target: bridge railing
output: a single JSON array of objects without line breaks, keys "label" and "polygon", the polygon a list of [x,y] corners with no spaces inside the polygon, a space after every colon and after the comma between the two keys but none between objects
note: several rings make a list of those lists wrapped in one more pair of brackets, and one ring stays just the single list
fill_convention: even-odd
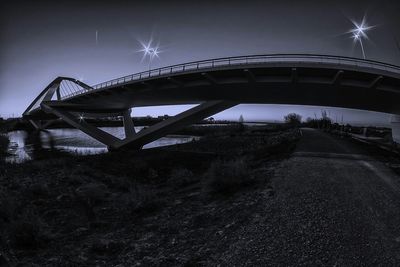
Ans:
[{"label": "bridge railing", "polygon": [[[98,84],[94,85],[92,89],[96,90],[130,82],[160,76],[185,72],[210,69],[216,69],[224,67],[244,65],[271,64],[282,64],[291,62],[298,63],[313,63],[317,64],[322,63],[326,63],[349,66],[364,67],[394,72],[400,74],[400,67],[398,66],[371,60],[360,59],[348,57],[324,55],[302,54],[275,54],[273,55],[263,55],[245,56],[221,58],[206,60],[192,62],[159,68],[130,75],[118,78]],[[87,90],[82,90],[66,96],[62,98],[65,99],[87,92]]]}]

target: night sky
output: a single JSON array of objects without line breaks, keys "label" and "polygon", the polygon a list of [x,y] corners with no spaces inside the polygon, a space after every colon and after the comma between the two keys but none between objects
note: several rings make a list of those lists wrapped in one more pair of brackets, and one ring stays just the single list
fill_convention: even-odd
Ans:
[{"label": "night sky", "polygon": [[[368,32],[370,40],[365,42],[366,58],[400,65],[400,49],[396,44],[396,38],[400,41],[400,1],[283,1],[199,1],[195,3],[188,1],[104,1],[10,1],[1,1],[0,6],[0,117],[19,116],[36,96],[57,76],[68,76],[80,79],[90,85],[148,69],[147,61],[141,62],[140,41],[147,42],[152,36],[154,45],[159,43],[161,52],[160,57],[152,62],[152,68],[191,61],[221,57],[257,54],[288,53],[306,53],[340,55],[362,58],[361,50],[346,33],[353,27],[351,19],[360,22],[365,15],[367,24],[376,26]],[[304,118],[321,115],[321,107],[314,108],[295,106],[241,105],[216,116],[225,119],[236,119],[242,114],[246,120],[281,120],[286,113],[294,111],[302,114]],[[328,109],[333,119],[344,117],[345,122],[384,124],[389,121],[390,115],[370,112],[339,109]],[[134,116],[172,114],[187,107],[154,107],[134,109]],[[99,35],[96,42],[96,30]]]}]

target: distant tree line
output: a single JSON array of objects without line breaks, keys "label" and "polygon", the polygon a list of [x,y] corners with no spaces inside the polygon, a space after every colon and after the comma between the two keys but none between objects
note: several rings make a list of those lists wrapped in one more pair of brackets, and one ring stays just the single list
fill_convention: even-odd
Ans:
[{"label": "distant tree line", "polygon": [[319,118],[315,113],[315,118],[308,117],[303,123],[302,120],[302,116],[298,114],[294,113],[290,113],[283,118],[286,124],[296,127],[306,127],[320,129],[327,132],[334,132],[342,134],[340,135],[354,134],[358,134],[366,136],[370,136],[379,137],[390,139],[392,135],[391,134],[391,129],[387,128],[379,127],[374,127],[354,126],[347,123],[345,125],[344,123],[340,124],[332,120],[328,115],[327,111],[323,110],[321,111],[321,115]]}]

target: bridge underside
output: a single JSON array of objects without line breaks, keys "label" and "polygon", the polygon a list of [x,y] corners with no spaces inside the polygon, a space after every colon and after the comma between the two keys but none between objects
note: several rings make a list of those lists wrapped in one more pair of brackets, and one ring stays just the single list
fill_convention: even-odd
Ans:
[{"label": "bridge underside", "polygon": [[[124,83],[99,89],[90,89],[90,86],[80,83],[81,87],[87,87],[87,91],[62,100],[53,98],[63,78],[57,78],[34,102],[23,116],[33,121],[42,120],[49,120],[60,118],[71,125],[79,129],[113,149],[129,146],[138,148],[165,135],[185,126],[241,103],[287,104],[338,107],[383,112],[400,115],[400,75],[381,70],[328,65],[290,64],[286,66],[282,64],[278,66],[240,66],[208,70],[194,71],[164,75]],[[195,107],[140,132],[135,134],[131,119],[129,115],[132,107],[163,105],[174,105],[176,104],[200,104]],[[126,139],[121,140],[79,119],[79,114],[85,114],[85,117],[100,116],[123,116],[124,122]],[[394,120],[394,126],[399,125],[399,115]],[[40,100],[40,107],[31,107]]]}]

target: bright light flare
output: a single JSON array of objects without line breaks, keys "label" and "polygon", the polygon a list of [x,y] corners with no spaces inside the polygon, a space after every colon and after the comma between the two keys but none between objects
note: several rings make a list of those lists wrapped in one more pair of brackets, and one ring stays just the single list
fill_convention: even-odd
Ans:
[{"label": "bright light flare", "polygon": [[354,43],[357,43],[357,41],[360,45],[361,49],[364,59],[366,58],[364,48],[363,39],[369,40],[369,38],[366,32],[374,28],[376,26],[369,26],[366,22],[366,17],[364,16],[360,24],[352,20],[351,19],[352,24],[353,22],[354,28],[349,31],[348,33],[350,33],[352,38],[353,38]]},{"label": "bright light flare", "polygon": [[152,41],[150,38],[150,40],[147,44],[142,42],[140,42],[142,46],[142,50],[141,48],[138,52],[142,52],[143,54],[143,56],[141,62],[143,62],[148,55],[150,61],[151,61],[155,58],[159,58],[159,55],[162,51],[159,50],[159,45],[152,47]]},{"label": "bright light flare", "polygon": [[366,25],[364,19],[363,22],[360,24],[355,23],[357,22],[353,22],[355,28],[351,29],[350,32],[351,33],[353,34],[354,39],[359,39],[362,37],[368,39],[369,39],[367,34],[365,33],[369,30],[373,28],[373,26],[368,26]]},{"label": "bright light flare", "polygon": [[85,121],[83,120],[85,119],[83,114],[80,114],[79,117],[79,122]]}]

